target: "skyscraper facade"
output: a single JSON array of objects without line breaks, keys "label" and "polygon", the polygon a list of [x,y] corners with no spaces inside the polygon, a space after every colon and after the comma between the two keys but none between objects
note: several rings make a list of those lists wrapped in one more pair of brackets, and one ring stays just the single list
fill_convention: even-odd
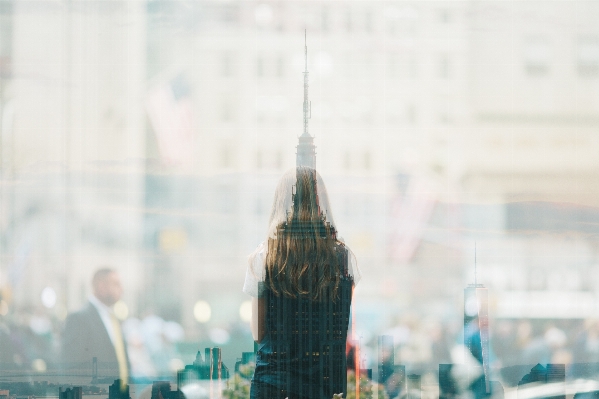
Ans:
[{"label": "skyscraper facade", "polygon": [[488,290],[481,284],[474,283],[467,286],[464,291],[464,344],[474,358],[481,364],[483,371],[482,376],[473,383],[472,389],[477,397],[489,396],[490,392],[489,355],[488,301]]}]

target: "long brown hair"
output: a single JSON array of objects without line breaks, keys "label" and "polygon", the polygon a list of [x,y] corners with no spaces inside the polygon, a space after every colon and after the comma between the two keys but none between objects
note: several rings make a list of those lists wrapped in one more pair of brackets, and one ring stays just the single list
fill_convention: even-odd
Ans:
[{"label": "long brown hair", "polygon": [[[271,217],[271,230],[268,240],[265,265],[268,284],[274,294],[294,298],[300,295],[318,301],[328,296],[332,299],[336,298],[342,272],[339,263],[343,257],[339,251],[345,251],[343,244],[338,241],[335,228],[331,220],[327,221],[326,209],[330,213],[326,191],[320,177],[314,169],[301,166],[282,178],[277,189]],[[290,210],[285,210],[285,203],[291,193]],[[277,219],[277,213],[286,212],[285,217]],[[295,175],[294,185],[289,185]],[[321,203],[326,203],[326,207],[320,207]],[[293,190],[290,194],[283,190]]]}]

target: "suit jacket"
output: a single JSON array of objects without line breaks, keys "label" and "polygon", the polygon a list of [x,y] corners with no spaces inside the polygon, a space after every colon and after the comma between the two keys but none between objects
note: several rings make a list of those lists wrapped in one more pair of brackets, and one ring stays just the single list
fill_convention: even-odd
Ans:
[{"label": "suit jacket", "polygon": [[[65,368],[84,368],[91,367],[92,360],[95,356],[98,362],[98,373],[101,375],[113,376],[118,378],[119,374],[118,362],[115,349],[98,311],[92,303],[88,302],[82,309],[69,315],[66,320],[62,338],[62,343],[61,348],[63,364]],[[127,358],[128,369],[129,367],[129,359]]]}]

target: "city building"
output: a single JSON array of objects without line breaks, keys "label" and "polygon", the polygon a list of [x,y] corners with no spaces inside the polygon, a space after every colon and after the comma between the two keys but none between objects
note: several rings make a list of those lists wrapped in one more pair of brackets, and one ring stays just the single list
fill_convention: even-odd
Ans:
[{"label": "city building", "polygon": [[243,366],[254,366],[255,364],[256,355],[255,352],[243,352],[241,358],[236,361],[235,366],[235,373],[241,375],[245,378],[250,378],[253,376],[248,374],[243,368],[242,370]]},{"label": "city building", "polygon": [[230,376],[228,368],[223,364],[221,356],[221,348],[205,348],[205,353],[204,358],[199,350],[197,353],[196,358],[192,365],[186,365],[184,369],[177,372],[177,385],[180,389],[187,384],[199,380],[227,380]]},{"label": "city building", "polygon": [[518,383],[518,393],[529,384],[553,384],[550,398],[553,399],[565,399],[565,364],[547,364],[545,368],[542,364],[537,364],[532,368],[528,374],[524,375]]},{"label": "city building", "polygon": [[120,379],[116,379],[109,387],[108,399],[131,399],[129,392],[129,384],[123,384]]},{"label": "city building", "polygon": [[476,397],[483,397],[491,393],[490,383],[489,356],[490,347],[489,342],[488,290],[481,284],[475,282],[464,289],[464,345],[468,350],[474,359],[476,359],[482,367],[483,374],[478,381],[474,383],[473,390],[477,392]]},{"label": "city building", "polygon": [[59,387],[59,393],[58,398],[61,399],[82,399],[82,387],[74,387],[70,388],[63,389]]},{"label": "city building", "polygon": [[451,374],[451,369],[453,368],[453,364],[439,364],[438,367],[439,396],[439,399],[450,399],[456,397],[459,393],[456,386],[454,379]]},{"label": "city building", "polygon": [[171,390],[171,386],[170,382],[166,381],[154,381],[152,385],[151,395],[151,399],[185,399],[185,395],[178,389],[174,391]]},{"label": "city building", "polygon": [[[463,263],[474,239],[489,250],[481,253],[481,280],[492,289],[497,318],[586,318],[594,315],[599,280],[584,278],[598,271],[596,234],[599,164],[596,131],[599,124],[599,5],[592,2],[545,2],[445,2],[351,3],[326,0],[308,5],[297,2],[103,2],[81,3],[2,2],[0,17],[0,134],[3,218],[0,223],[3,232],[1,274],[11,276],[10,285],[26,284],[26,289],[13,289],[15,306],[32,306],[48,284],[60,292],[54,311],[58,316],[82,303],[92,268],[87,262],[117,264],[124,275],[139,276],[128,281],[126,299],[131,315],[150,309],[181,322],[193,336],[199,323],[224,324],[239,318],[238,306],[245,298],[235,286],[246,267],[246,257],[265,236],[269,208],[277,178],[297,162],[296,139],[302,132],[302,71],[306,70],[302,49],[307,29],[311,108],[310,131],[319,153],[318,168],[327,184],[340,233],[370,274],[355,291],[361,301],[394,298],[392,307],[369,307],[377,321],[406,308],[438,315],[447,312],[467,279]],[[170,89],[176,106],[190,120],[177,133],[185,140],[183,149],[172,145],[150,120],[158,117],[146,103]],[[205,300],[215,309],[209,321],[197,322],[192,311],[197,300]],[[170,163],[172,149],[189,155],[189,163]]]},{"label": "city building", "polygon": [[422,397],[421,376],[416,374],[409,374],[407,377],[407,397],[411,399],[419,399]]}]

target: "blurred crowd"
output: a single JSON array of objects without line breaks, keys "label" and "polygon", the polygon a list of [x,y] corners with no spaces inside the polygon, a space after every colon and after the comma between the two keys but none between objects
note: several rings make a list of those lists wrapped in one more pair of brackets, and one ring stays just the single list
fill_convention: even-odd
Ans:
[{"label": "blurred crowd", "polygon": [[[567,375],[574,377],[591,377],[599,374],[599,320],[492,320],[490,324],[490,364],[494,379],[511,386],[518,384],[517,377],[509,374],[511,367],[551,363],[565,364]],[[122,322],[123,334],[126,339],[132,377],[143,378],[174,375],[175,371],[192,361],[196,351],[202,346],[221,346],[226,357],[234,359],[241,356],[241,351],[251,345],[251,334],[248,324],[243,323],[203,329],[191,339],[182,326],[175,321],[163,319],[152,312],[138,318],[132,317]],[[360,367],[377,370],[379,358],[378,353],[378,336],[383,335],[393,336],[394,346],[394,363],[405,365],[408,373],[424,375],[436,375],[439,364],[456,363],[455,348],[463,344],[463,326],[457,322],[440,322],[411,314],[396,318],[390,326],[360,342],[359,359]],[[60,336],[64,327],[62,320],[51,316],[42,309],[26,308],[0,317],[0,368],[19,370],[36,373],[59,367],[60,357]]]}]

